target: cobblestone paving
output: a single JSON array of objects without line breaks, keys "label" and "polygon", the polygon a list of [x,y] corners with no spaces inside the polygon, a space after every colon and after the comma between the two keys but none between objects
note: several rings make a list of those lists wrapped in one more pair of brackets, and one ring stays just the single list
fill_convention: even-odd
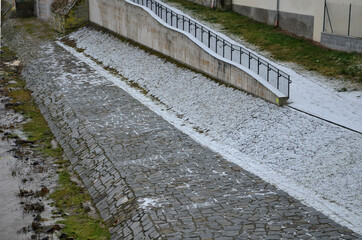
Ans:
[{"label": "cobblestone paving", "polygon": [[357,239],[362,237],[337,224],[321,213],[304,205],[297,200],[254,175],[247,172],[194,141],[107,80],[54,44],[49,44],[41,51],[41,56],[27,65],[23,72],[38,104],[59,142],[64,149],[73,166],[89,190],[96,206],[102,216],[111,227],[112,239],[249,239]]}]

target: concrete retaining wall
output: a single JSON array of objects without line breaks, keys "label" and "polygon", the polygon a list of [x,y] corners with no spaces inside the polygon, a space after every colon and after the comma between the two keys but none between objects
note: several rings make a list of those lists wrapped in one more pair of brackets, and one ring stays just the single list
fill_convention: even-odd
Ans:
[{"label": "concrete retaining wall", "polygon": [[269,84],[259,76],[248,69],[243,70],[226,61],[223,61],[209,53],[198,45],[187,36],[179,31],[167,27],[159,22],[144,9],[124,1],[114,0],[89,0],[90,17],[90,21],[105,28],[143,45],[149,48],[172,58],[177,61],[217,79],[271,102],[280,105],[285,104],[287,100],[286,96]]},{"label": "concrete retaining wall", "polygon": [[50,7],[52,3],[55,0],[37,0],[36,3],[36,10],[38,18],[42,20],[46,21],[50,19],[51,12]]},{"label": "concrete retaining wall", "polygon": [[51,24],[53,28],[59,32],[64,33],[68,31],[81,26],[89,22],[89,9],[88,0],[75,0],[72,2],[70,2],[65,6],[51,13]]},{"label": "concrete retaining wall", "polygon": [[334,34],[326,33],[322,33],[321,44],[332,49],[351,52],[355,52],[362,53],[362,38],[347,36],[343,36]]}]

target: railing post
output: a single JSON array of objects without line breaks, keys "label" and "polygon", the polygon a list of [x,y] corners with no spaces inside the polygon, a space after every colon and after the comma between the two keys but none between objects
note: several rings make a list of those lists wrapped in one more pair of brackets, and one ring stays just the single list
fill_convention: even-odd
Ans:
[{"label": "railing post", "polygon": [[248,63],[248,67],[250,70],[251,59],[251,55],[249,50],[248,54],[248,58],[249,58]]},{"label": "railing post", "polygon": [[201,26],[201,41],[203,44],[203,26]]},{"label": "railing post", "polygon": [[258,57],[257,62],[257,74],[259,74],[260,68],[260,60]]},{"label": "railing post", "polygon": [[270,65],[271,64],[267,63],[267,82],[269,82],[269,77],[270,69]]},{"label": "railing post", "polygon": [[242,63],[242,55],[243,53],[241,47],[240,48],[240,66]]},{"label": "railing post", "polygon": [[176,12],[176,27],[178,30],[178,20],[179,22],[178,14]]},{"label": "railing post", "polygon": [[208,30],[208,47],[209,49],[211,45],[210,44],[211,37],[210,30]]},{"label": "railing post", "polygon": [[184,19],[184,15],[182,15],[182,20],[183,32],[184,30],[184,24],[185,20]]},{"label": "railing post", "polygon": [[217,47],[218,41],[218,37],[215,33],[216,39],[216,45],[215,43],[216,47],[216,52],[217,54],[218,45]]},{"label": "railing post", "polygon": [[195,28],[195,32],[194,30],[195,34],[195,38],[197,38],[197,24],[195,20],[194,24]]},{"label": "railing post", "polygon": [[290,93],[290,86],[291,80],[290,79],[290,75],[288,75],[288,95],[287,95],[289,99]]},{"label": "railing post", "polygon": [[231,44],[231,51],[230,49],[231,57],[231,62],[233,59],[233,53],[234,49],[233,48],[233,44]]},{"label": "railing post", "polygon": [[191,22],[189,17],[188,22],[189,23],[188,30],[190,34],[191,32]]},{"label": "railing post", "polygon": [[223,57],[225,57],[225,42],[224,38],[222,42],[223,46]]},{"label": "railing post", "polygon": [[278,68],[277,73],[277,88],[279,91],[279,81],[281,74],[280,76],[280,71]]},{"label": "railing post", "polygon": [[171,26],[173,26],[173,12],[174,11],[170,10],[171,16]]}]

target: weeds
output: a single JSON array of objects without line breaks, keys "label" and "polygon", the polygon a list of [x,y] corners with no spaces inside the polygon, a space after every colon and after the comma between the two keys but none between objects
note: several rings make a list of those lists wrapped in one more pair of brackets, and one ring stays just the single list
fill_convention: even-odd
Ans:
[{"label": "weeds", "polygon": [[84,189],[71,180],[71,175],[65,170],[60,172],[59,177],[59,185],[56,191],[50,195],[55,200],[56,204],[55,205],[61,210],[69,213],[69,215],[64,217],[66,219],[60,222],[65,224],[65,228],[63,230],[64,233],[70,236],[77,236],[77,239],[109,239],[110,236],[103,223],[101,220],[94,219],[89,216],[83,206],[83,203],[90,201],[90,197]]},{"label": "weeds", "polygon": [[[9,71],[9,78],[3,79],[8,82],[15,79],[16,83],[6,85],[5,90],[6,94],[10,97],[10,104],[7,106],[20,113],[28,120],[22,126],[23,130],[28,136],[27,142],[31,142],[36,144],[36,150],[46,157],[52,157],[55,164],[58,164],[59,182],[56,190],[49,196],[54,200],[55,204],[62,212],[66,212],[67,214],[62,215],[65,226],[62,230],[63,235],[70,237],[67,239],[109,239],[110,235],[105,225],[102,220],[93,218],[87,214],[87,212],[83,207],[83,203],[90,202],[90,197],[87,191],[81,186],[71,180],[71,175],[67,169],[69,162],[63,159],[63,150],[59,147],[54,148],[51,143],[54,137],[45,120],[36,105],[31,95],[31,92],[25,88],[25,81],[20,77],[18,73]],[[15,56],[7,47],[2,47],[1,60],[11,61],[15,60]],[[48,193],[48,189],[44,188],[37,192],[29,192],[25,190],[20,190],[19,195],[35,194],[34,195],[44,196]],[[25,205],[23,210],[41,212],[45,206],[37,205]],[[11,174],[16,175],[16,171],[13,170]],[[7,137],[18,137],[8,134]],[[38,167],[38,171],[44,171]],[[27,179],[22,180],[27,182]]]}]

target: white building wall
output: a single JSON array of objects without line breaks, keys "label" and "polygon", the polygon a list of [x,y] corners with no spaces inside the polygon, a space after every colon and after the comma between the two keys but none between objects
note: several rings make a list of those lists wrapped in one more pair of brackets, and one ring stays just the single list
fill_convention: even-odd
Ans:
[{"label": "white building wall", "polygon": [[[332,23],[335,33],[344,35],[348,26],[348,19],[349,5],[351,2],[353,6],[352,11],[351,32],[356,36],[362,36],[362,0],[327,0],[327,3]],[[320,42],[321,37],[321,32],[323,31],[324,11],[324,0],[279,0],[279,11],[287,13],[310,16],[314,17],[313,36],[313,40]],[[232,0],[233,5],[245,6],[248,7],[276,11],[277,9],[277,0]],[[326,21],[326,27],[327,31],[330,31],[329,23]]]}]

